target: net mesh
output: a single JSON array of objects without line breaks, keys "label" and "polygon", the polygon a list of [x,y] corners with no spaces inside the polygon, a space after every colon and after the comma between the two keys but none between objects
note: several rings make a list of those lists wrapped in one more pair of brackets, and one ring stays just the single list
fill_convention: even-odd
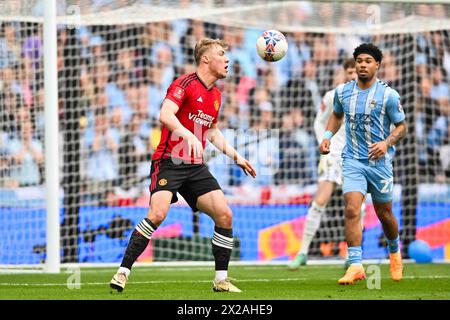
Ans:
[{"label": "net mesh", "polygon": [[[244,175],[240,169],[209,145],[205,156],[210,170],[223,189],[232,209],[235,240],[234,260],[253,261],[270,261],[291,259],[299,249],[308,206],[317,191],[318,144],[312,123],[325,93],[343,81],[342,63],[361,42],[373,42],[383,50],[384,58],[379,77],[399,92],[407,118],[409,133],[399,146],[395,157],[394,213],[399,220],[403,247],[416,238],[425,240],[431,245],[435,260],[450,260],[450,200],[449,83],[450,79],[449,4],[434,4],[350,2],[194,1],[58,1],[58,61],[60,150],[61,194],[61,262],[120,262],[133,227],[147,214],[150,159],[160,139],[159,110],[167,89],[174,78],[195,70],[192,47],[202,37],[222,38],[229,44],[230,71],[227,79],[217,82],[224,98],[219,124],[225,136],[257,168],[258,178],[254,180]],[[3,1],[0,5],[0,92],[0,265],[40,264],[45,261],[46,224],[44,167],[43,12],[43,1]],[[192,212],[181,196],[138,261],[212,260],[210,240],[214,226],[209,216]],[[345,257],[342,190],[337,187],[310,250],[310,258]],[[287,36],[289,47],[286,57],[275,63],[262,62],[255,50],[256,39],[265,29],[278,29]],[[368,196],[363,245],[365,258],[384,258],[387,254],[380,225]]]}]

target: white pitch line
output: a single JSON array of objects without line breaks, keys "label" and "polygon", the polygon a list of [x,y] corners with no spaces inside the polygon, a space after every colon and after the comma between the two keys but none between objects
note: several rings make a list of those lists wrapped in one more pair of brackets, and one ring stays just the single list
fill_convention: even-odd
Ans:
[{"label": "white pitch line", "polygon": [[[297,281],[318,280],[336,280],[336,277],[327,277],[325,278],[283,278],[279,279],[275,278],[269,279],[239,279],[236,283],[251,282],[278,282],[276,281],[285,282]],[[129,284],[157,284],[180,283],[211,283],[212,280],[158,280],[152,281],[130,281]],[[40,286],[45,287],[66,286],[69,284],[65,283],[35,283],[37,284],[29,283],[0,283],[0,286],[21,286],[25,287]],[[450,278],[450,276],[444,275],[435,275],[433,276],[404,276],[403,279],[446,279]],[[81,282],[79,286],[88,285],[86,286],[104,285],[108,285],[110,282],[87,282],[85,283]],[[390,279],[390,277],[381,277],[381,279]],[[77,284],[71,282],[70,285]]]},{"label": "white pitch line", "polygon": [[[150,267],[146,268],[142,266],[138,268],[133,268],[133,273],[143,273],[154,272],[156,273],[170,271],[182,272],[203,271],[209,271],[213,270],[214,266],[210,267]],[[86,274],[104,272],[110,271],[114,273],[118,268],[107,267],[109,268],[100,268],[90,269],[78,268],[82,274]],[[256,266],[257,270],[285,270],[284,266],[272,265],[274,266]],[[0,270],[0,275],[12,273],[27,273],[20,270],[17,271],[13,270]],[[62,268],[61,274],[73,273],[73,270],[78,269],[75,267],[70,268]],[[239,270],[255,270],[255,266],[239,266]],[[327,265],[319,267],[323,268],[338,268],[341,266],[335,265]],[[43,274],[43,271],[35,271],[32,273],[39,273]]]}]

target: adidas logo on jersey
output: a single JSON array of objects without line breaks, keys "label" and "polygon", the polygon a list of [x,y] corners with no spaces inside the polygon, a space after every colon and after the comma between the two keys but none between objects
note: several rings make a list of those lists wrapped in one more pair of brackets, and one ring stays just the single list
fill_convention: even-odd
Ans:
[{"label": "adidas logo on jersey", "polygon": [[202,97],[200,96],[197,100],[198,102],[202,102],[203,103]]}]

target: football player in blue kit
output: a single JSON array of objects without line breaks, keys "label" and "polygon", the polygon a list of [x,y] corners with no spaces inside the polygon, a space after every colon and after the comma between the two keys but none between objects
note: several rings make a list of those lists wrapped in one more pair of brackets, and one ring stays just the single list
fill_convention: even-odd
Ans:
[{"label": "football player in blue kit", "polygon": [[[382,60],[382,51],[374,45],[369,43],[364,43],[357,47],[353,54],[356,64],[357,79],[340,85],[335,90],[333,111],[328,122],[325,134],[320,146],[320,154],[326,154],[330,152],[330,139],[344,121],[346,134],[346,144],[342,152],[343,164],[343,189],[345,204],[345,235],[348,247],[349,267],[343,277],[338,280],[338,284],[351,284],[366,277],[362,261],[362,233],[359,221],[361,205],[367,192],[371,193],[372,199],[376,213],[382,225],[389,249],[391,278],[395,281],[399,281],[403,274],[403,267],[399,244],[398,223],[392,211],[393,175],[393,167],[392,163],[395,150],[394,146],[406,135],[407,129],[404,112],[400,103],[400,95],[376,76]],[[396,127],[391,132],[391,123]]]}]

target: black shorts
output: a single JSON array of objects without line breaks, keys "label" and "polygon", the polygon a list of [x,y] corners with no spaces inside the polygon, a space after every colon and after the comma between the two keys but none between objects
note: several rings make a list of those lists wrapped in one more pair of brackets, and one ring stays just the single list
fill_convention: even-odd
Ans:
[{"label": "black shorts", "polygon": [[184,164],[186,163],[177,164],[173,163],[172,159],[168,158],[167,159],[153,160],[151,164],[151,174],[150,195],[163,190],[171,191],[173,195],[170,203],[174,203],[178,201],[177,192],[180,193],[189,205],[194,211],[198,210],[196,206],[198,197],[211,191],[221,189],[217,181],[212,175],[204,164]]}]

